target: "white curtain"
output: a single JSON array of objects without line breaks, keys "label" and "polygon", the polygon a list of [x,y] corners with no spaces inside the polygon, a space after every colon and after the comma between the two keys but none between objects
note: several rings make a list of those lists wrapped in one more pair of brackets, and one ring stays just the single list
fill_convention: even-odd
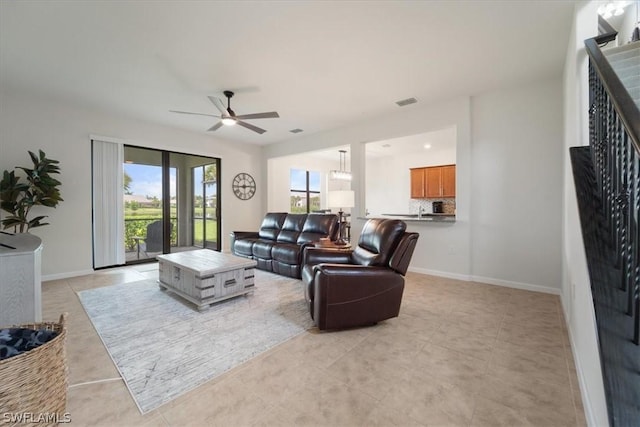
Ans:
[{"label": "white curtain", "polygon": [[124,221],[123,179],[124,144],[92,140],[93,228],[93,238],[94,268],[125,264]]}]

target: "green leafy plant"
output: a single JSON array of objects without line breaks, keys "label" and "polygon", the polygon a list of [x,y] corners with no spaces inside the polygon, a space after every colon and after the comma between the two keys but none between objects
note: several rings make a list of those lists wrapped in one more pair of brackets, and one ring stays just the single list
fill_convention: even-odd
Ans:
[{"label": "green leafy plant", "polygon": [[33,228],[50,224],[42,221],[48,216],[38,216],[29,220],[29,213],[34,206],[43,206],[55,208],[62,199],[58,186],[62,183],[50,175],[60,173],[59,161],[46,158],[46,154],[39,149],[39,156],[30,151],[29,152],[34,168],[16,167],[24,172],[26,176],[26,182],[16,175],[15,171],[4,171],[0,186],[0,208],[10,214],[0,221],[5,229],[13,227],[15,231],[24,232]]}]

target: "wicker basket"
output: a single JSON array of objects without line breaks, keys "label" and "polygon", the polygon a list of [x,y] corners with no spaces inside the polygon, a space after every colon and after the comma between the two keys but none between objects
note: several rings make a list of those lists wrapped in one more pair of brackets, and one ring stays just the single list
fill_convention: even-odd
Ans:
[{"label": "wicker basket", "polygon": [[65,416],[67,391],[66,336],[66,327],[67,313],[62,313],[59,323],[45,322],[11,326],[36,330],[43,329],[59,332],[57,336],[50,341],[36,348],[16,356],[5,359],[0,361],[0,424],[6,423],[24,425],[57,425]]}]

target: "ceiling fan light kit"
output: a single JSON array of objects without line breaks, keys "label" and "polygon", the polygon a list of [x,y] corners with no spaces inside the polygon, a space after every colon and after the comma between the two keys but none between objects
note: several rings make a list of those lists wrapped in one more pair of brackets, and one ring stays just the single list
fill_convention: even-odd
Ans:
[{"label": "ceiling fan light kit", "polygon": [[248,123],[242,120],[250,119],[279,118],[279,114],[275,111],[271,112],[257,113],[238,115],[231,109],[230,100],[235,94],[231,91],[223,91],[224,94],[227,99],[227,104],[226,108],[221,100],[212,96],[208,96],[209,99],[220,112],[220,116],[208,114],[182,111],[170,110],[169,111],[174,113],[206,116],[220,118],[221,120],[206,131],[215,131],[224,125],[225,126],[232,126],[237,125],[253,131],[259,134],[263,134],[267,131],[263,129]]}]

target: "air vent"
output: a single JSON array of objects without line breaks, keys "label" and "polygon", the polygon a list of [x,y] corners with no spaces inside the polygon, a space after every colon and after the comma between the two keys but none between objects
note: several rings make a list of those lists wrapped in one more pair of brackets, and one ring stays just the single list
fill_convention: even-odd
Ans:
[{"label": "air vent", "polygon": [[291,130],[288,132],[294,133],[294,134],[303,132],[303,130],[299,128],[296,128]]},{"label": "air vent", "polygon": [[408,98],[403,100],[397,101],[396,104],[401,107],[412,104],[417,103],[417,99],[412,97],[413,98]]}]

